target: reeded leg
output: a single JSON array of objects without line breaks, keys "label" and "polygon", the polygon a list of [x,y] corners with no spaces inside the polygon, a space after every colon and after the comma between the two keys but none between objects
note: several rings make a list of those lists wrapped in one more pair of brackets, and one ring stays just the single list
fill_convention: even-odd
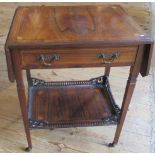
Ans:
[{"label": "reeded leg", "polygon": [[105,76],[109,76],[110,72],[110,67],[105,67]]}]

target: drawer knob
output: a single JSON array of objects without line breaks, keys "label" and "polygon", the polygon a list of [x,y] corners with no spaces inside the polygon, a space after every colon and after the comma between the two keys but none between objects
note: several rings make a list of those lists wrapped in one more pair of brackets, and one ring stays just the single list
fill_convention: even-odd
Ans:
[{"label": "drawer knob", "polygon": [[117,52],[113,52],[115,53],[99,53],[97,54],[97,58],[101,59],[99,58],[101,58],[103,63],[106,64],[110,64],[111,63],[121,55]]},{"label": "drawer knob", "polygon": [[47,66],[51,66],[52,64],[52,62],[57,61],[60,59],[60,56],[56,54],[49,55],[45,55],[41,54],[36,58],[43,63],[43,65]]}]

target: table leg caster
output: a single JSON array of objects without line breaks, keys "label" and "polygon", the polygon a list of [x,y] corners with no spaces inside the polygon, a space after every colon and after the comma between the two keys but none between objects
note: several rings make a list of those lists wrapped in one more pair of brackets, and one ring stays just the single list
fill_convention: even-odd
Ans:
[{"label": "table leg caster", "polygon": [[30,152],[32,149],[32,147],[26,147],[25,150],[26,152]]},{"label": "table leg caster", "polygon": [[113,142],[111,143],[110,144],[109,142],[108,147],[114,147],[115,145],[115,143]]}]

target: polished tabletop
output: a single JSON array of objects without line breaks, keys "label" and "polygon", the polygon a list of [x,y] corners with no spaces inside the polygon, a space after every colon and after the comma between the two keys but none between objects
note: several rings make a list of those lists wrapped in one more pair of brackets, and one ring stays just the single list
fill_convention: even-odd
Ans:
[{"label": "polished tabletop", "polygon": [[31,44],[36,43],[41,44],[45,43],[56,44],[71,44],[98,43],[105,44],[111,42],[117,43],[124,42],[130,42],[134,43],[139,42],[145,42],[150,41],[150,37],[146,34],[144,32],[136,23],[132,18],[128,16],[128,15],[121,6],[117,5],[92,5],[88,6],[29,6],[19,7],[16,12],[12,25],[8,39],[9,44]]}]

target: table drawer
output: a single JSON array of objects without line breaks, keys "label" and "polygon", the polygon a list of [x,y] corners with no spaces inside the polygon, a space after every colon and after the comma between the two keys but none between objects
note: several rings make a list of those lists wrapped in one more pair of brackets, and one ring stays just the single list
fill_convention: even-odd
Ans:
[{"label": "table drawer", "polygon": [[63,67],[71,67],[92,66],[103,66],[107,65],[107,64],[112,66],[125,65],[132,65],[134,62],[136,57],[137,51],[138,46],[134,46],[132,47],[128,47],[110,48],[106,48],[86,49],[76,49],[52,50],[46,49],[21,51],[21,63],[23,68],[25,67],[38,68]]}]

